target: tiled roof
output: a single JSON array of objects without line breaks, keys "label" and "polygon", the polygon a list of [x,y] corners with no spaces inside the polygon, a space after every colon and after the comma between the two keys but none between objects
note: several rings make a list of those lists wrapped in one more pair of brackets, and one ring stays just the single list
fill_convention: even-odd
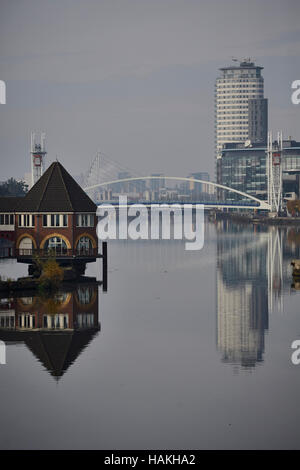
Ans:
[{"label": "tiled roof", "polygon": [[0,213],[7,213],[14,212],[17,208],[19,204],[24,198],[22,197],[0,197]]},{"label": "tiled roof", "polygon": [[97,207],[94,203],[79,185],[58,161],[54,161],[37,182],[26,195],[22,200],[18,206],[18,212],[96,212]]}]

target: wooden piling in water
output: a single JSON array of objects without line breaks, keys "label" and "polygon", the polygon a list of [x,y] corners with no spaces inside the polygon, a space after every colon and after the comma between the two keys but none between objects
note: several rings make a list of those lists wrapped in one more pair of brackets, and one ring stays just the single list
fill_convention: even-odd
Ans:
[{"label": "wooden piling in water", "polygon": [[103,291],[106,292],[107,292],[108,275],[107,270],[108,272],[107,255],[107,243],[108,242],[104,241],[102,243],[102,273],[103,287]]}]

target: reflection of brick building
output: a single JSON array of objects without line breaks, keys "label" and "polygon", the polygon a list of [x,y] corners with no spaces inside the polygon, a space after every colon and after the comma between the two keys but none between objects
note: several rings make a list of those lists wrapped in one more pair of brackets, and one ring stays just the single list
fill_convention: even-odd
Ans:
[{"label": "reflection of brick building", "polygon": [[96,282],[77,284],[74,291],[60,293],[53,298],[45,300],[38,297],[24,297],[0,302],[0,340],[7,342],[24,342],[31,351],[54,377],[61,377],[64,373],[77,358],[99,330],[98,284]]}]

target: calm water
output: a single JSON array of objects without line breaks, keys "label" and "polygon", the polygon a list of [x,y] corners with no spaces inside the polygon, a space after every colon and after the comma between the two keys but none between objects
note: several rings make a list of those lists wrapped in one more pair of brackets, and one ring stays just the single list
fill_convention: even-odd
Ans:
[{"label": "calm water", "polygon": [[[291,259],[299,256],[300,235],[293,230],[262,229],[219,222],[206,224],[204,248],[198,252],[186,252],[182,241],[109,242],[108,293],[92,281],[62,293],[54,299],[28,298],[2,300],[0,338],[7,343],[7,365],[0,365],[0,446],[4,449],[79,448],[84,449],[183,448],[300,448],[298,432],[300,420],[299,394],[300,390],[300,367],[291,363],[291,343],[300,337],[299,292],[292,286]],[[26,274],[26,268],[11,261],[2,261],[0,267],[1,275],[16,277]],[[101,260],[88,268],[87,275],[101,279]],[[37,326],[32,314],[39,314],[42,330],[32,331]],[[16,327],[17,322],[23,326],[22,331]]]}]

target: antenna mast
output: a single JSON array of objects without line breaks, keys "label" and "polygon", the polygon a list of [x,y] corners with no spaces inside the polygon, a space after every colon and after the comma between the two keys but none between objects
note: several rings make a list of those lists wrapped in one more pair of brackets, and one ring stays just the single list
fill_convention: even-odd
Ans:
[{"label": "antenna mast", "polygon": [[35,133],[31,133],[31,159],[32,187],[36,183],[43,173],[45,165],[45,157],[47,153],[45,149],[45,133],[40,133],[40,142],[37,141]]},{"label": "antenna mast", "polygon": [[277,140],[273,144],[272,132],[268,132],[267,159],[267,171],[268,193],[268,203],[270,204],[272,212],[276,212],[278,214],[282,209],[282,166],[283,146],[283,142],[282,131],[277,133]]}]

